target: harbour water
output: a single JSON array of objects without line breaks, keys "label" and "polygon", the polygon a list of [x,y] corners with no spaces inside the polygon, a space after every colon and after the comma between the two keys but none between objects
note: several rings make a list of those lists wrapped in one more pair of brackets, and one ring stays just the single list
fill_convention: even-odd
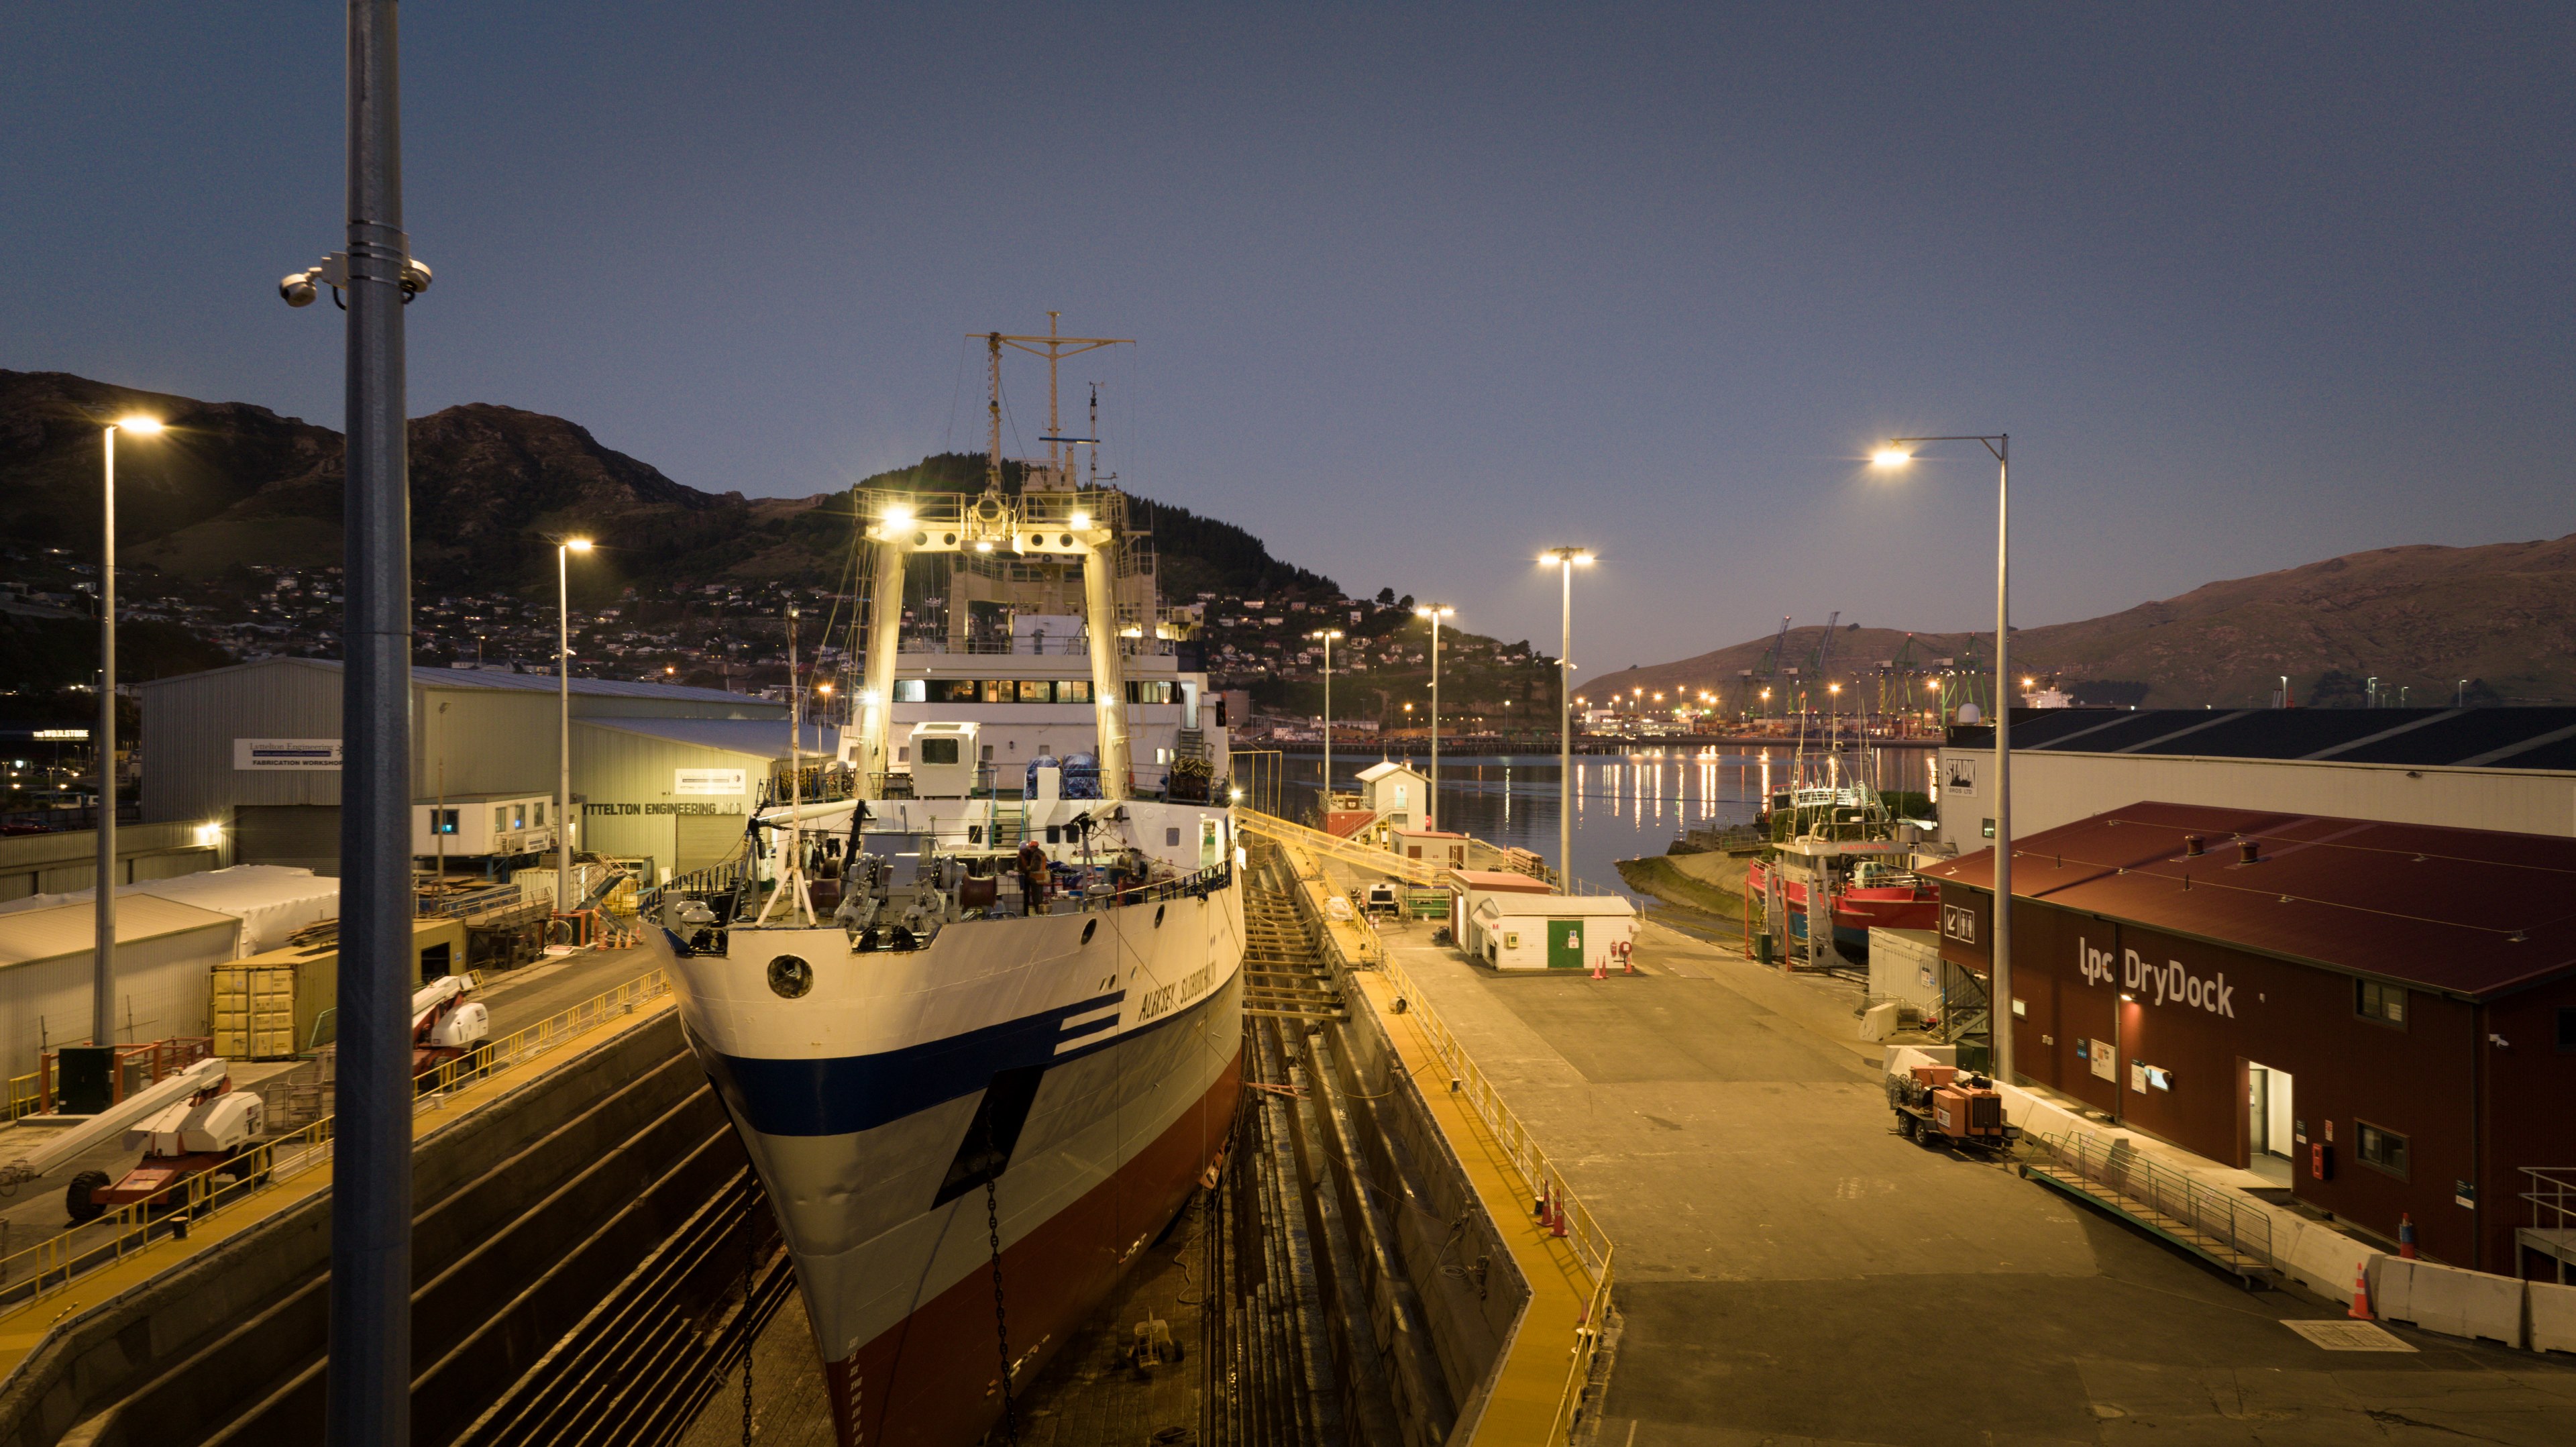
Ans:
[{"label": "harbour water", "polygon": [[[1766,787],[1786,787],[1796,751],[1794,746],[1638,746],[1618,753],[1575,756],[1573,874],[1586,888],[1626,893],[1614,861],[1663,852],[1685,829],[1714,829],[1753,822]],[[1442,754],[1437,822],[1498,845],[1528,849],[1553,859],[1558,843],[1559,769],[1555,755]],[[1871,763],[1881,788],[1923,791],[1929,782],[1934,751],[1917,746],[1874,749]],[[1291,754],[1285,759],[1286,810],[1291,818],[1308,818],[1315,806],[1324,766],[1320,754]],[[1357,788],[1356,775],[1387,756],[1427,770],[1428,756],[1337,750],[1332,763],[1335,784],[1345,791]]]}]

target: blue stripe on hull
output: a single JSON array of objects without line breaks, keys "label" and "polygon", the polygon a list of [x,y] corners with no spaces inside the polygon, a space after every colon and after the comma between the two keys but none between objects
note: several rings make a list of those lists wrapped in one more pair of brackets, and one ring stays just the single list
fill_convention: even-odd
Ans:
[{"label": "blue stripe on hull", "polygon": [[[711,1076],[740,1121],[761,1134],[775,1136],[833,1136],[870,1130],[947,1101],[984,1090],[996,1073],[1010,1068],[1068,1063],[1190,1014],[1185,1007],[1128,1032],[1093,1035],[1095,1021],[1066,1029],[1067,1018],[1121,1003],[1122,991],[979,1029],[875,1055],[806,1059],[746,1058],[702,1050]],[[1070,1038],[1088,1042],[1058,1054],[1058,1046]]]}]

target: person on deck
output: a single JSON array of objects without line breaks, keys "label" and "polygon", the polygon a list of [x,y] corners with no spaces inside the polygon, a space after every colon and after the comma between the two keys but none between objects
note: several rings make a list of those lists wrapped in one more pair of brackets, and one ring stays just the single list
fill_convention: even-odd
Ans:
[{"label": "person on deck", "polygon": [[1047,887],[1047,860],[1043,848],[1034,840],[1025,840],[1016,855],[1022,890],[1024,915],[1043,914]]}]

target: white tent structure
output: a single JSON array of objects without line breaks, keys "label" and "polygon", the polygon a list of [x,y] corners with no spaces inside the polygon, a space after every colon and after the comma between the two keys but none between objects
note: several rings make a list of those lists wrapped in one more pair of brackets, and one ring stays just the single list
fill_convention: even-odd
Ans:
[{"label": "white tent structure", "polygon": [[[245,865],[118,886],[118,899],[147,895],[234,917],[242,923],[231,958],[242,958],[282,946],[297,930],[338,916],[339,880],[304,868],[272,865]],[[0,905],[0,914],[91,902],[92,889],[66,893],[38,895]]]}]

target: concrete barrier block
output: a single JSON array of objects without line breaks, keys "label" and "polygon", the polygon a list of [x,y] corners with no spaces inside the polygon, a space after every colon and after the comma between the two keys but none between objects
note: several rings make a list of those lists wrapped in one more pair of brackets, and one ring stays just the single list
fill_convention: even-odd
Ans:
[{"label": "concrete barrier block", "polygon": [[2368,1265],[2372,1309],[2380,1318],[2420,1324],[2413,1298],[2413,1275],[2417,1262],[2379,1254]]},{"label": "concrete barrier block", "polygon": [[[2423,1261],[2393,1264],[2408,1268],[2405,1301],[2380,1310],[2382,1316],[2412,1323],[2420,1328],[2456,1336],[2486,1338],[2519,1348],[2523,1345],[2524,1283],[2513,1278],[2459,1269]],[[2383,1266],[2383,1276],[2398,1275]]]},{"label": "concrete barrier block", "polygon": [[1889,1000],[1868,1008],[1861,1017],[1858,1037],[1865,1041],[1883,1041],[1898,1031],[1902,1007],[1897,1001]]},{"label": "concrete barrier block", "polygon": [[2525,1283],[2529,1349],[2536,1351],[2555,1351],[2576,1353],[2576,1286],[2534,1281]]}]

